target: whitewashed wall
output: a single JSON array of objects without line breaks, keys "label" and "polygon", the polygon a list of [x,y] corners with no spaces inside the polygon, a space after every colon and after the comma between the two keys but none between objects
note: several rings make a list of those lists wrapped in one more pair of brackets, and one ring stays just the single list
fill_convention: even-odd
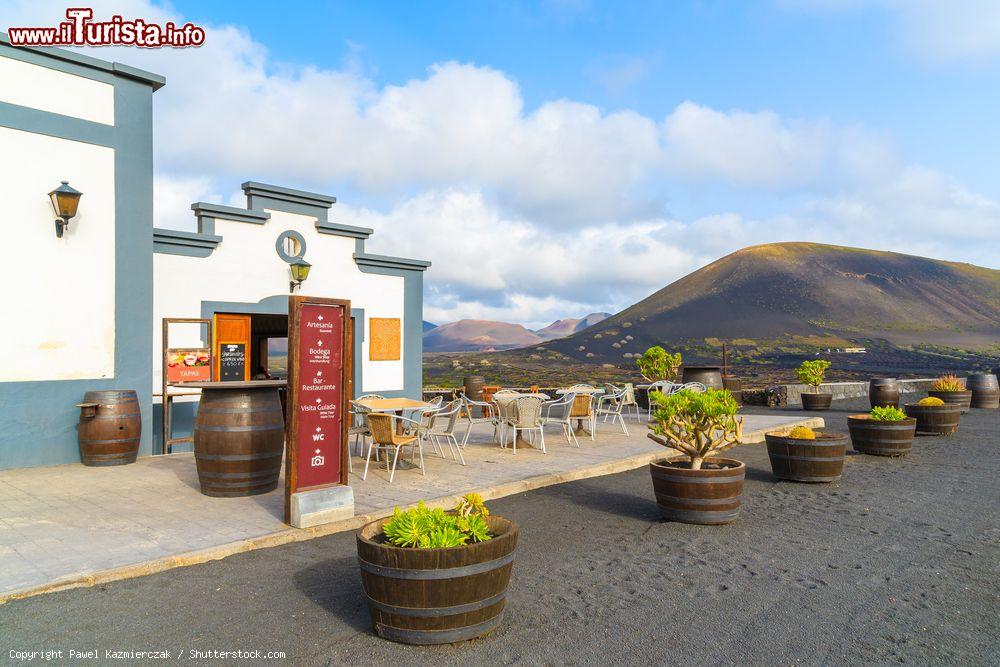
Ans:
[{"label": "whitewashed wall", "polygon": [[[115,202],[114,149],[0,127],[0,232],[4,241],[4,259],[0,264],[0,308],[8,322],[0,347],[0,382],[112,378],[115,372]],[[78,213],[61,239],[56,237],[53,211],[47,194],[64,180],[83,193]],[[7,86],[6,69],[0,69],[0,98],[33,98],[25,86]],[[26,67],[45,73],[59,74],[42,67],[16,62],[17,68]],[[0,68],[9,68],[14,61],[0,57]]]},{"label": "whitewashed wall", "polygon": [[114,85],[9,58],[0,58],[0,101],[104,124],[114,126]]},{"label": "whitewashed wall", "polygon": [[[279,211],[270,210],[271,218],[264,225],[216,219],[215,233],[224,239],[208,258],[200,258],[158,253],[154,255],[154,390],[158,392],[162,370],[161,323],[163,317],[201,317],[201,301],[256,302],[274,295],[288,295],[289,267],[275,252],[275,240],[285,230],[293,229],[304,236],[307,248],[304,259],[312,264],[311,272],[298,294],[310,296],[350,299],[353,308],[363,308],[365,312],[362,372],[362,386],[355,389],[361,392],[402,390],[404,386],[404,350],[399,361],[369,361],[368,342],[368,317],[399,318],[404,327],[404,278],[362,273],[354,261],[355,239],[316,232],[316,218]],[[197,345],[193,329],[171,328],[171,347]]]}]

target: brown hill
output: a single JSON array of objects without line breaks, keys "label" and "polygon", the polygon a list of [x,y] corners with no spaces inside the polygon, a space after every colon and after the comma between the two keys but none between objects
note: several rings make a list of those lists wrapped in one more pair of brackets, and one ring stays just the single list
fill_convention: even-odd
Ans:
[{"label": "brown hill", "polygon": [[778,346],[783,341],[811,341],[818,346],[835,346],[853,341],[880,340],[895,345],[928,344],[981,347],[1000,344],[1000,271],[969,265],[888,252],[809,243],[776,243],[745,248],[703,267],[584,332],[544,343],[546,348],[586,361],[621,364],[653,344],[727,340],[752,344],[763,340]]},{"label": "brown hill", "polygon": [[424,352],[448,352],[508,349],[530,345],[544,341],[542,337],[520,325],[493,321],[467,319],[441,325],[424,333]]},{"label": "brown hill", "polygon": [[592,313],[582,318],[566,318],[558,320],[547,326],[534,332],[546,340],[564,337],[583,330],[608,318],[612,314],[600,312],[601,313]]}]

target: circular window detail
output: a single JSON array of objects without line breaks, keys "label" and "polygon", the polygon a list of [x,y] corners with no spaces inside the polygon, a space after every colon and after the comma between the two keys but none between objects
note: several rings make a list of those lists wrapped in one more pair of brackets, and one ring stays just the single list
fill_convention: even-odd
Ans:
[{"label": "circular window detail", "polygon": [[287,263],[291,263],[304,257],[306,250],[306,243],[304,237],[298,232],[294,230],[286,230],[280,234],[277,238],[275,246],[276,251],[280,258]]}]

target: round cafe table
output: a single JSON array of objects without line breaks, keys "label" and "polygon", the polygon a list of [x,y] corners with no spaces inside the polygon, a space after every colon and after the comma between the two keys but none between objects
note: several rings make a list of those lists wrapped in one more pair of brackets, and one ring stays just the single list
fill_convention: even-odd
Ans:
[{"label": "round cafe table", "polygon": [[[503,419],[503,409],[506,404],[510,403],[519,398],[526,397],[534,397],[542,399],[544,401],[551,400],[547,394],[537,392],[533,393],[506,394],[499,397],[494,396],[493,401],[497,406],[498,414]],[[525,439],[522,432],[517,432],[517,444],[523,446],[536,447],[532,443]]]},{"label": "round cafe table", "polygon": [[[571,393],[582,394],[590,396],[599,395],[605,393],[604,389],[598,388],[593,388],[589,389],[560,389],[555,392],[560,395]],[[578,435],[589,435],[589,432],[583,426],[585,417],[577,417],[577,427],[575,433]]]}]

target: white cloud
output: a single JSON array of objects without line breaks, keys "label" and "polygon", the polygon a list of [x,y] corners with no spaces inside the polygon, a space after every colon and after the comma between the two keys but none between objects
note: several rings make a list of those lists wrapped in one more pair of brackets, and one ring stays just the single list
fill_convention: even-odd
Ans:
[{"label": "white cloud", "polygon": [[[934,170],[903,162],[889,137],[858,127],[843,127],[824,119],[789,119],[767,110],[719,110],[687,101],[658,119],[627,110],[611,113],[569,99],[555,99],[528,110],[515,78],[494,68],[454,62],[430,65],[425,76],[391,85],[379,85],[365,74],[362,49],[356,46],[341,69],[282,65],[244,30],[234,26],[210,26],[205,47],[189,50],[104,49],[93,53],[165,74],[169,84],[155,95],[156,214],[159,225],[190,228],[194,221],[188,205],[198,199],[238,205],[238,183],[251,179],[338,194],[347,186],[356,196],[342,199],[333,213],[339,221],[376,228],[372,251],[430,259],[435,263],[425,278],[427,319],[440,322],[463,317],[488,317],[544,326],[556,318],[622,308],[718,256],[747,245],[773,241],[808,240],[910,252],[997,266],[1000,243],[1000,208],[996,202],[968,190]],[[43,25],[57,23],[66,5],[23,0],[0,6],[10,24]],[[667,212],[670,193],[704,186],[727,194],[726,204],[702,203],[700,212],[682,221]],[[98,16],[115,12],[160,21],[180,19],[171,8],[134,0],[97,5]],[[777,213],[754,217],[733,204],[746,197],[766,198]]]}]

